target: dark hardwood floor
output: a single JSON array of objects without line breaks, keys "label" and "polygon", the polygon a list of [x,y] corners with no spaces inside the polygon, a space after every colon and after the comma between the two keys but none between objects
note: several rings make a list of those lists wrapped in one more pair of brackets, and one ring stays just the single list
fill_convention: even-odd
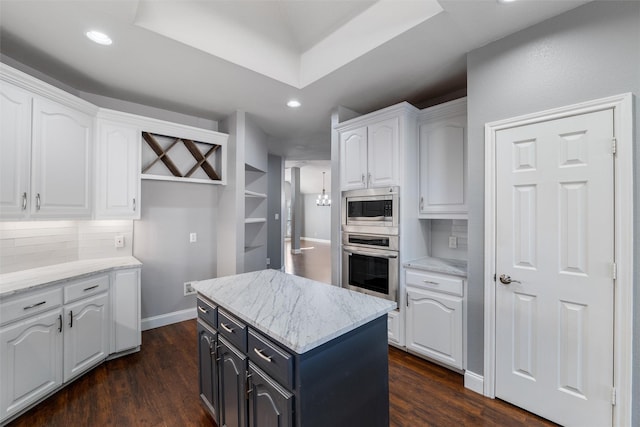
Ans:
[{"label": "dark hardwood floor", "polygon": [[[106,362],[94,369],[9,424],[10,427],[126,426],[214,426],[213,422],[199,402],[198,394],[196,321],[192,320],[144,332],[141,352]],[[446,426],[552,426],[549,422],[499,400],[492,400],[465,389],[460,375],[394,348],[389,348],[390,427]]]},{"label": "dark hardwood floor", "polygon": [[331,284],[331,266],[330,243],[301,240],[301,244],[302,254],[291,254],[291,241],[285,240],[285,271],[290,274],[301,276],[321,282]]}]

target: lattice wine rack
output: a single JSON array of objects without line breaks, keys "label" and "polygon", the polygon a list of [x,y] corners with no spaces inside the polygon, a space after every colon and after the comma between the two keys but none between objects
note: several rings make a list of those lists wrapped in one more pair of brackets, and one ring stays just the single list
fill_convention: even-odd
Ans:
[{"label": "lattice wine rack", "polygon": [[220,151],[221,146],[215,143],[195,141],[191,139],[173,137],[147,132],[142,132],[142,138],[146,143],[142,149],[142,177],[150,179],[179,180],[201,182],[216,183],[221,181],[221,175],[220,171],[222,166]]}]

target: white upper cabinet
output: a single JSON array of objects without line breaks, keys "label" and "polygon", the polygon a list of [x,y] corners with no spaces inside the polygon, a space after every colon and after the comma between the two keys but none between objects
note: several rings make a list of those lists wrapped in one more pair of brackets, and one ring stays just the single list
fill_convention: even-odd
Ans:
[{"label": "white upper cabinet", "polygon": [[91,218],[91,178],[90,171],[92,156],[92,116],[71,109],[52,101],[36,98],[33,105],[32,174],[31,215],[52,218]]},{"label": "white upper cabinet", "polygon": [[367,164],[367,128],[363,127],[341,133],[340,136],[341,160],[341,190],[366,188]]},{"label": "white upper cabinet", "polygon": [[92,210],[93,121],[97,108],[87,102],[0,63],[0,99],[2,111],[0,115],[0,164],[1,168],[0,193],[0,219],[24,219],[91,218]]},{"label": "white upper cabinet", "polygon": [[2,81],[0,88],[0,219],[17,218],[23,217],[28,209],[30,161],[31,133],[31,108],[32,98],[29,93]]},{"label": "white upper cabinet", "polygon": [[[399,185],[398,163],[399,155],[399,138],[400,116],[392,117],[368,119],[366,125],[354,128],[350,126],[340,131],[341,169],[341,190],[359,189]],[[362,120],[358,118],[353,121]]]},{"label": "white upper cabinet", "polygon": [[466,99],[461,99],[423,110],[420,116],[419,129],[420,175],[420,184],[419,213],[421,218],[444,218],[463,219],[467,217],[467,160]]},{"label": "white upper cabinet", "polygon": [[135,127],[108,120],[98,119],[96,163],[96,182],[95,215],[96,219],[108,219],[112,218],[125,219],[140,219],[140,155],[141,131]]}]

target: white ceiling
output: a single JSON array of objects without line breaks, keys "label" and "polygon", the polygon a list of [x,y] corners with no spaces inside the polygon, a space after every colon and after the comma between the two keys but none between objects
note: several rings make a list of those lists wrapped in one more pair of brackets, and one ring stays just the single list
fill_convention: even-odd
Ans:
[{"label": "white ceiling", "polygon": [[[201,1],[184,0],[140,1],[136,0],[82,1],[49,0],[15,1],[0,0],[0,53],[42,72],[78,90],[219,121],[236,110],[245,110],[270,137],[270,152],[297,160],[330,159],[330,113],[339,105],[365,113],[405,100],[422,107],[448,94],[465,92],[466,84],[466,52],[585,3],[584,0],[542,1],[524,0],[509,4],[491,0],[322,0],[233,0]],[[111,47],[98,46],[83,36],[91,28],[108,33],[115,40]],[[294,110],[284,106],[289,98],[299,99],[303,106]]]}]

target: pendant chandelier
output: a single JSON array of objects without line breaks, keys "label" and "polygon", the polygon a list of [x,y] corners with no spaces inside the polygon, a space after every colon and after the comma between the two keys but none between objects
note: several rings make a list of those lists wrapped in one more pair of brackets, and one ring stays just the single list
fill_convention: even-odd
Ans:
[{"label": "pendant chandelier", "polygon": [[325,172],[322,172],[323,176],[322,181],[323,179],[323,183],[322,194],[318,195],[318,197],[316,201],[316,205],[319,206],[331,206],[331,201],[325,191],[325,182],[324,180],[325,176]]}]

